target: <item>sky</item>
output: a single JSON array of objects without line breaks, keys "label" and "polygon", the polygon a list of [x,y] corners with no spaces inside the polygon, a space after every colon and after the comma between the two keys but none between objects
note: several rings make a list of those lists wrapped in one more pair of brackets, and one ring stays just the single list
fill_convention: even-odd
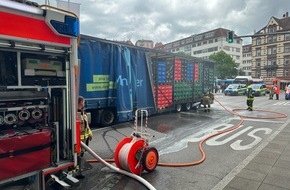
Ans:
[{"label": "sky", "polygon": [[[80,4],[80,28],[81,34],[112,40],[117,40],[122,41],[131,40],[134,44],[138,40],[151,40],[155,43],[157,42],[168,43],[197,34],[216,29],[221,28],[232,30],[239,36],[250,35],[267,25],[271,17],[282,18],[284,13],[290,10],[290,0],[68,0],[71,2]],[[41,4],[50,3],[50,5],[56,5],[56,0],[31,0]],[[251,44],[251,38],[243,38],[244,44]]]}]

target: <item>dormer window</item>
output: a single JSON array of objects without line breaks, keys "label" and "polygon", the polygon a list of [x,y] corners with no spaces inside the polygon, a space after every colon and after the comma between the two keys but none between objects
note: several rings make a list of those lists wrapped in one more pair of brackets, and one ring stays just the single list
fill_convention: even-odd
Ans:
[{"label": "dormer window", "polygon": [[270,25],[268,28],[268,33],[272,33],[277,31],[277,25]]}]

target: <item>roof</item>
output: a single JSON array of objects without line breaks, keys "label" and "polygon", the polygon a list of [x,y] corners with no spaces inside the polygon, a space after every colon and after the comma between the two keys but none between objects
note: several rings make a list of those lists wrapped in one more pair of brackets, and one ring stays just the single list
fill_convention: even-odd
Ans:
[{"label": "roof", "polygon": [[[192,44],[194,41],[194,43],[203,41],[209,39],[213,39],[219,37],[227,37],[227,35],[230,30],[229,29],[219,28],[218,28],[216,29],[204,32],[197,34],[192,35],[189,37],[188,37],[171,42],[164,44],[164,46],[168,45],[169,44],[173,44],[178,42],[185,41],[185,43],[181,45],[190,44]],[[206,38],[206,34],[208,34],[212,33],[213,31],[213,36],[207,37]],[[193,38],[193,41],[190,41],[186,42],[187,39],[191,39],[189,38]],[[204,36],[200,39],[196,40],[197,36],[198,37],[200,36]],[[235,36],[237,36],[236,34]]]},{"label": "roof", "polygon": [[290,17],[287,16],[280,19],[273,16],[272,16],[269,21],[268,24],[261,29],[257,32],[254,34],[259,34],[263,31],[268,27],[269,23],[272,19],[274,19],[282,29],[277,31],[286,31],[290,30]]}]

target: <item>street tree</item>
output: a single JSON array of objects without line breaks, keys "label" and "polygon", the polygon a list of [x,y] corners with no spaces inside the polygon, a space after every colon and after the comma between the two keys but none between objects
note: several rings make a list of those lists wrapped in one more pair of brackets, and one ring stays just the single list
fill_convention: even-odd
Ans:
[{"label": "street tree", "polygon": [[220,51],[216,53],[214,53],[211,55],[209,57],[210,60],[214,60],[216,62],[215,69],[215,73],[217,77],[223,79],[232,78],[237,75],[237,71],[238,65],[233,59],[230,55],[226,54],[224,51]]}]

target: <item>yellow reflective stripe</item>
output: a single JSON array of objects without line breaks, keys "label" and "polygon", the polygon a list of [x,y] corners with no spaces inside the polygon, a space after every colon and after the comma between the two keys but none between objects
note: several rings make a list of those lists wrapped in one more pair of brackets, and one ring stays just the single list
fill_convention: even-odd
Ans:
[{"label": "yellow reflective stripe", "polygon": [[88,131],[89,136],[90,135],[92,135],[92,132],[90,128]]}]

